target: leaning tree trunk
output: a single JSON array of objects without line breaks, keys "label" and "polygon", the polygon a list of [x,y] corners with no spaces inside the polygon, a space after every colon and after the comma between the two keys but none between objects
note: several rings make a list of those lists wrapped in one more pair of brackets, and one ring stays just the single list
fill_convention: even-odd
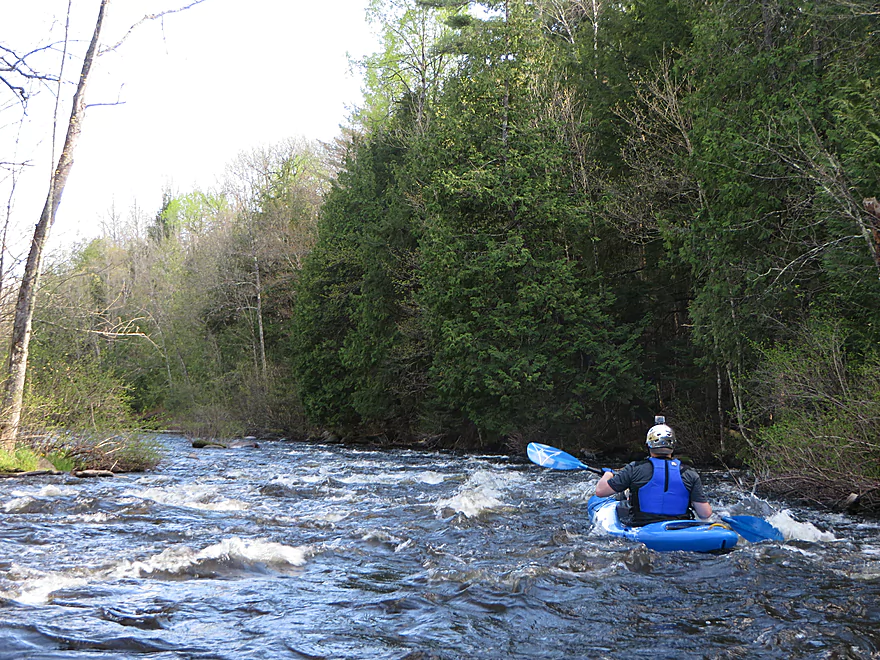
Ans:
[{"label": "leaning tree trunk", "polygon": [[74,148],[81,132],[81,125],[85,115],[85,90],[92,64],[96,56],[105,10],[111,0],[101,0],[98,15],[90,44],[85,56],[75,94],[64,145],[50,183],[49,192],[33,237],[21,284],[15,309],[2,406],[0,410],[0,448],[11,449],[15,444],[20,420],[32,325],[32,319],[44,249],[73,163]]},{"label": "leaning tree trunk", "polygon": [[860,228],[867,241],[876,266],[880,273],[880,202],[875,198],[868,198],[863,200],[863,204],[865,209],[871,216],[869,225],[859,220]]}]

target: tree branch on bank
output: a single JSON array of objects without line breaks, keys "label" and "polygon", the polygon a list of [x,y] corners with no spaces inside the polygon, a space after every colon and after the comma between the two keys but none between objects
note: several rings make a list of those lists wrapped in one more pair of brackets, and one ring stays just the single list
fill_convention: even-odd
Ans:
[{"label": "tree branch on bank", "polygon": [[27,59],[38,53],[54,48],[57,44],[51,44],[33,50],[20,56],[13,50],[0,43],[0,83],[12,92],[23,106],[29,98],[28,90],[21,84],[16,84],[13,78],[18,77],[24,80],[33,80],[47,82],[58,82],[59,78],[50,74],[44,74],[37,71],[28,64]]},{"label": "tree branch on bank", "polygon": [[168,15],[181,12],[200,4],[206,0],[195,0],[180,8],[166,10],[161,12],[146,15],[132,25],[121,39],[117,41],[114,45],[102,48],[99,52],[100,55],[116,50],[125,42],[138,27],[147,22],[162,19]]},{"label": "tree branch on bank", "polygon": [[112,329],[104,330],[100,330],[78,327],[74,328],[61,324],[45,320],[39,320],[38,323],[59,328],[64,330],[87,334],[91,334],[110,339],[139,338],[145,339],[152,345],[159,350],[161,350],[148,334],[139,329],[131,330],[132,327],[137,328],[137,322],[148,320],[146,316],[141,318],[129,319],[116,324]]},{"label": "tree branch on bank", "polygon": [[[864,199],[860,204],[854,192],[854,188],[838,156],[826,146],[821,134],[807,112],[801,107],[802,115],[810,130],[812,140],[803,140],[799,136],[796,143],[776,142],[783,133],[776,130],[772,122],[768,126],[768,139],[763,143],[752,141],[753,145],[765,150],[784,163],[799,177],[809,181],[834,203],[836,212],[850,220],[859,231],[859,236],[863,238],[880,277],[880,206],[874,198]],[[786,269],[794,263],[803,262],[822,254],[825,250],[851,238],[847,236],[810,250],[789,263]]]}]

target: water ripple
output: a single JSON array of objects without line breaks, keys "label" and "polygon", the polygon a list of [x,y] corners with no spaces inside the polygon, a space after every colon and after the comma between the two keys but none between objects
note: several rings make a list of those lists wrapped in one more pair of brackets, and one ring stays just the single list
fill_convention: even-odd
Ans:
[{"label": "water ripple", "polygon": [[519,460],[425,452],[357,450],[290,443],[264,443],[259,450],[194,454],[184,438],[164,436],[169,456],[156,472],[104,480],[75,480],[64,476],[0,482],[0,660],[149,658],[156,660],[303,658],[401,659],[518,658],[875,658],[880,654],[880,523],[835,514],[781,506],[737,491],[734,480],[721,473],[708,474],[705,481],[711,499],[733,513],[770,516],[786,537],[785,543],[741,544],[727,555],[660,554],[593,530],[587,518],[586,501],[596,483],[593,475],[543,470]]}]

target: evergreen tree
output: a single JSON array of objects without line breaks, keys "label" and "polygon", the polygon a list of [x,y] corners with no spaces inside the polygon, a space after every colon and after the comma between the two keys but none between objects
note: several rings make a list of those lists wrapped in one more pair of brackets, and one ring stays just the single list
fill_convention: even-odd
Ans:
[{"label": "evergreen tree", "polygon": [[607,310],[613,300],[582,248],[589,241],[588,224],[574,197],[566,163],[570,157],[551,104],[557,81],[550,45],[542,32],[542,17],[530,2],[497,3],[495,16],[471,25],[462,34],[462,64],[446,85],[434,129],[426,142],[424,203],[423,286],[420,295],[434,353],[430,374],[441,407],[466,425],[470,422],[485,440],[514,432],[583,431],[583,422],[594,415],[603,421],[641,392],[631,329],[613,324]]}]

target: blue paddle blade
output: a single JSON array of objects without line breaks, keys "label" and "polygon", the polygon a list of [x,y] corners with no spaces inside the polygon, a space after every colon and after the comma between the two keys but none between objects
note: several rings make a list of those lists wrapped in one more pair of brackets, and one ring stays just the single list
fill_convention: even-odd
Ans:
[{"label": "blue paddle blade", "polygon": [[753,542],[759,542],[769,540],[784,541],[784,536],[780,531],[768,522],[760,517],[740,515],[736,516],[722,517],[721,519],[731,527],[736,532],[748,541]]},{"label": "blue paddle blade", "polygon": [[533,442],[528,444],[527,449],[528,458],[534,463],[543,467],[560,470],[573,470],[580,469],[595,470],[595,468],[591,468],[573,456],[561,450],[542,444]]}]

